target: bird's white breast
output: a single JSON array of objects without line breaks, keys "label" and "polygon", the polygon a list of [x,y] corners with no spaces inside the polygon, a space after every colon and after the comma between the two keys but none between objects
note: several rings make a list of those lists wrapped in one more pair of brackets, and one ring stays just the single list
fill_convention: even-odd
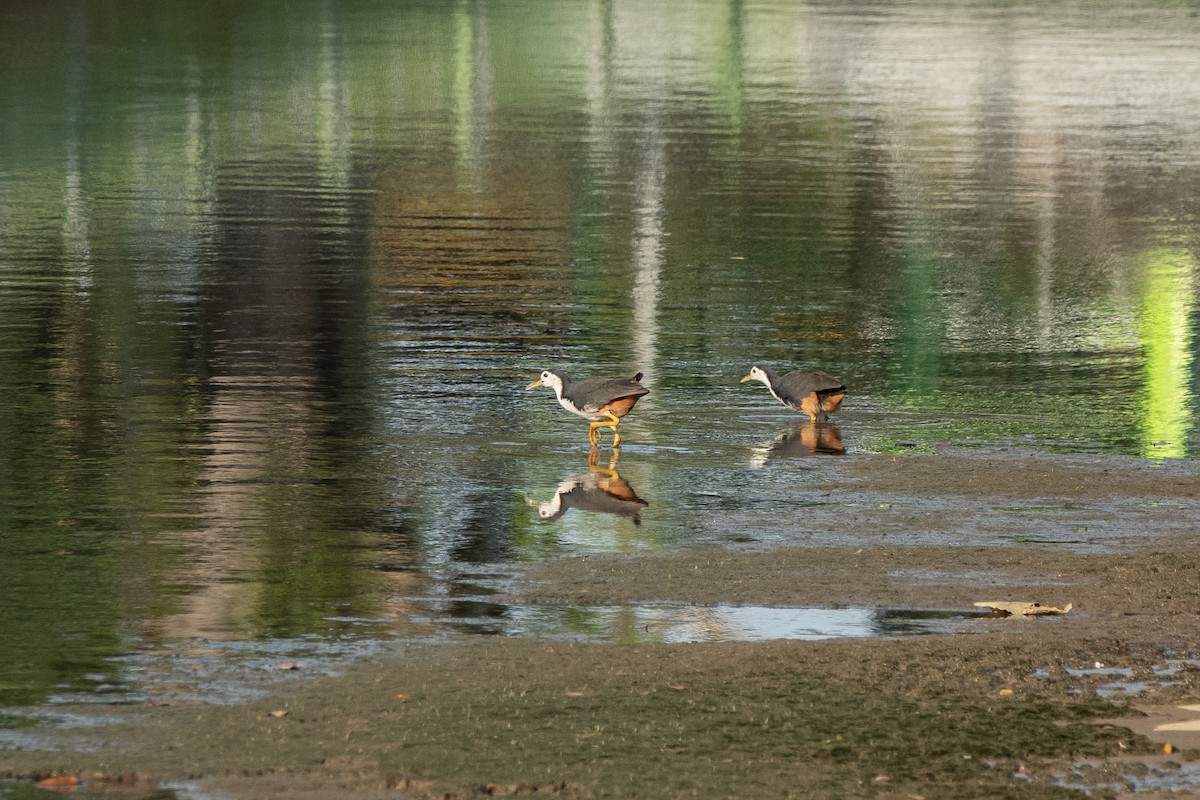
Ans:
[{"label": "bird's white breast", "polygon": [[778,395],[768,379],[764,376],[756,379],[766,386],[771,394],[777,401],[786,406],[791,405],[785,401]]},{"label": "bird's white breast", "polygon": [[562,397],[562,388],[556,385],[555,390],[557,399],[560,405],[568,411],[589,420],[598,420],[603,418],[593,412],[575,408],[575,407]]}]

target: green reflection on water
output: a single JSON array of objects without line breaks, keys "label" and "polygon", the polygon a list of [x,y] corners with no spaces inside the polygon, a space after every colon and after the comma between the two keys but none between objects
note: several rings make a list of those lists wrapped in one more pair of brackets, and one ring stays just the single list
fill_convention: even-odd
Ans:
[{"label": "green reflection on water", "polygon": [[1182,457],[1186,455],[1188,437],[1192,429],[1195,410],[1195,400],[1192,374],[1196,280],[1196,262],[1190,251],[1163,248],[1147,252],[1144,257],[1145,271],[1139,330],[1144,350],[1145,380],[1140,419],[1144,454],[1154,457]]}]

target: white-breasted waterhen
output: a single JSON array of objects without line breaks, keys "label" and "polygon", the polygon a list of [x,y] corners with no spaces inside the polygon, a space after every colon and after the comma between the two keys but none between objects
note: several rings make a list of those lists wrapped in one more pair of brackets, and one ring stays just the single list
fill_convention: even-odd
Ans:
[{"label": "white-breasted waterhen", "polygon": [[564,372],[557,370],[546,370],[541,373],[540,377],[527,385],[526,390],[542,386],[553,388],[560,405],[568,411],[591,421],[588,433],[589,443],[593,446],[599,445],[600,437],[599,428],[606,427],[611,428],[614,436],[613,447],[619,446],[620,438],[617,428],[619,422],[649,390],[639,383],[642,377],[641,371],[631,378],[591,378],[575,381],[570,380]]},{"label": "white-breasted waterhen", "polygon": [[809,416],[811,421],[826,420],[830,413],[836,413],[840,408],[847,390],[842,381],[824,372],[807,370],[797,370],[779,376],[771,368],[755,365],[740,382],[757,380],[765,384],[775,398],[785,405]]}]

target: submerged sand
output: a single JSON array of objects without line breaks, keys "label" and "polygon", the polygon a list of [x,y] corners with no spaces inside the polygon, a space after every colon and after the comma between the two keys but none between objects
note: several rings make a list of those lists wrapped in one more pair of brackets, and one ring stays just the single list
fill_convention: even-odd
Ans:
[{"label": "submerged sand", "polygon": [[1076,797],[1189,782],[1200,795],[1200,776],[1188,766],[1200,744],[1188,705],[1200,703],[1200,468],[1195,462],[948,451],[937,454],[846,457],[828,482],[804,490],[840,502],[732,517],[728,523],[750,533],[766,523],[811,531],[810,546],[782,549],[704,549],[668,555],[575,558],[529,566],[513,602],[606,604],[650,601],[918,609],[970,609],[979,600],[1025,600],[1073,608],[1063,617],[969,621],[951,633],[906,638],[690,644],[590,644],[493,639],[464,644],[414,646],[332,677],[298,680],[264,700],[242,706],[170,705],[106,708],[113,725],[41,738],[45,749],[0,752],[0,774],[31,780],[53,774],[79,775],[93,790],[149,797],[158,785],[186,782],[191,791],[229,797],[460,797],[530,793],[577,797]]}]

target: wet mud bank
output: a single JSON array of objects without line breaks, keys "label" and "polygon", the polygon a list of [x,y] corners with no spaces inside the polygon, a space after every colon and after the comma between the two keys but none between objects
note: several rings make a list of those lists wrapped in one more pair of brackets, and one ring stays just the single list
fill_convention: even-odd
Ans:
[{"label": "wet mud bank", "polygon": [[[224,706],[192,704],[100,708],[108,725],[44,736],[42,749],[0,751],[0,773],[26,780],[57,774],[79,775],[95,792],[148,795],[163,784],[214,797],[469,797],[502,794],[577,797],[1100,797],[1137,790],[1146,798],[1182,786],[1200,790],[1193,761],[1200,746],[1187,705],[1200,703],[1200,520],[1195,463],[946,452],[902,457],[860,456],[844,459],[827,484],[802,489],[836,495],[840,504],[779,512],[769,523],[793,526],[807,546],[767,550],[706,549],[663,556],[576,558],[528,566],[513,602],[596,605],[660,601],[968,610],[980,600],[1026,600],[1073,608],[1063,617],[978,619],[952,633],[887,639],[617,644],[491,639],[462,644],[410,646],[329,677],[306,678],[255,703]],[[736,526],[764,524],[733,514],[713,523]]]}]

